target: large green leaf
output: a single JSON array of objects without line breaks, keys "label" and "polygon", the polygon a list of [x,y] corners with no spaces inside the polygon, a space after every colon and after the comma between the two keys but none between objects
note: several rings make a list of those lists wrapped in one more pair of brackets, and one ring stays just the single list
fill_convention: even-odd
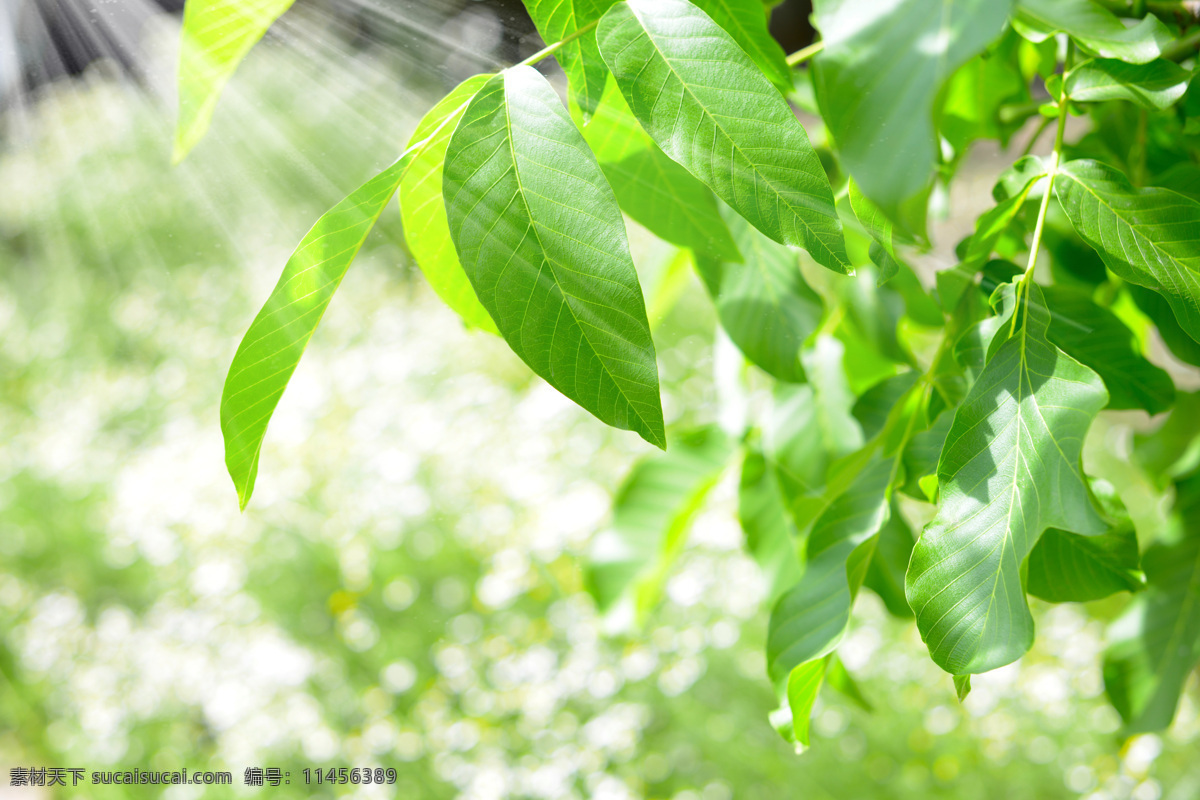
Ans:
[{"label": "large green leaf", "polygon": [[1095,536],[1108,529],[1094,506],[1082,473],[1081,452],[1084,436],[1097,413],[1108,401],[1101,378],[1051,345],[1046,336],[1050,321],[1037,285],[1028,286],[1029,301],[1014,334],[999,344],[955,415],[938,468],[940,498],[937,513],[915,546],[905,588],[922,637],[937,665],[954,674],[981,673],[1018,659],[1032,644],[1033,622],[1027,605],[1021,573],[1022,563],[1047,527]]},{"label": "large green leaf", "polygon": [[697,256],[697,267],[715,302],[722,326],[750,361],[780,380],[794,382],[804,381],[805,375],[800,359],[801,344],[819,327],[824,310],[821,298],[804,282],[796,252],[769,239],[736,214],[728,213],[727,220],[744,260],[738,263]]},{"label": "large green leaf", "polygon": [[731,35],[753,60],[767,77],[780,89],[786,93],[793,89],[792,73],[782,49],[769,32],[763,4],[758,0],[696,0],[695,4]]},{"label": "large green leaf", "polygon": [[1063,165],[1053,185],[1056,193],[1078,234],[1100,254],[1106,265],[1122,279],[1156,290],[1168,300],[1181,326],[1195,339],[1200,340],[1200,203],[1166,189],[1133,187],[1121,172],[1093,160],[1074,160]]},{"label": "large green leaf", "polygon": [[820,108],[845,166],[865,193],[895,219],[903,201],[919,192],[929,181],[935,163],[937,142],[933,119],[934,103],[942,84],[957,69],[1001,34],[1008,17],[1012,0],[880,0],[868,3],[857,0],[816,0],[815,21],[824,41],[824,48],[814,61],[814,83]]},{"label": "large green leaf", "polygon": [[614,84],[610,83],[598,107],[584,129],[584,137],[595,153],[623,211],[660,238],[700,254],[708,254],[729,261],[741,261],[742,257],[718,209],[717,201],[709,189],[664,153],[642,129]]},{"label": "large green leaf", "polygon": [[701,10],[686,0],[627,0],[613,7],[602,19],[597,33],[600,49],[634,115],[664,151],[712,189],[757,228],[779,243],[806,248],[816,261],[837,272],[851,272],[828,178],[805,132],[785,100],[731,36]]},{"label": "large green leaf", "polygon": [[768,599],[773,603],[781,593],[799,580],[802,570],[799,532],[788,510],[778,475],[761,452],[756,449],[748,449],[743,458],[738,495],[738,517],[746,539],[746,548],[761,568],[769,583]]},{"label": "large green leaf", "polygon": [[1143,409],[1156,415],[1170,407],[1175,397],[1174,384],[1169,374],[1144,358],[1134,335],[1112,312],[1099,306],[1085,293],[1064,287],[1053,286],[1042,289],[1050,310],[1051,324],[1048,335],[1051,342],[1098,374],[1104,382],[1109,394],[1108,409]]},{"label": "large green leaf", "polygon": [[206,133],[221,92],[241,61],[277,18],[290,8],[294,0],[186,0],[180,49],[178,84],[178,117],[176,131],[174,157],[176,161],[182,160]]},{"label": "large green leaf", "polygon": [[690,525],[727,464],[732,448],[728,438],[716,427],[708,427],[677,436],[668,452],[645,459],[638,463],[624,482],[614,501],[612,526],[596,537],[591,546],[585,571],[585,584],[602,611],[610,610],[625,596],[631,597],[638,612],[643,615],[656,602],[667,572],[684,545]]},{"label": "large green leaf", "polygon": [[607,424],[636,432],[653,444],[666,447],[655,356],[643,300],[617,202],[590,150],[546,79],[530,67],[516,67],[492,78],[470,103],[448,146],[443,183],[451,234],[463,266],[479,298],[510,346],[538,375]]},{"label": "large green leaf", "polygon": [[1200,480],[1194,477],[1177,485],[1177,529],[1170,538],[1152,546],[1142,558],[1149,586],[1109,628],[1109,642],[1104,661],[1104,675],[1107,694],[1125,722],[1128,734],[1167,728],[1174,716],[1184,684],[1200,659]]},{"label": "large green leaf", "polygon": [[570,39],[555,52],[555,56],[567,74],[573,98],[586,115],[590,115],[599,104],[605,85],[607,70],[598,50],[594,33],[588,26],[593,26],[616,0],[524,0],[524,4],[539,33],[548,45]]},{"label": "large green leaf", "polygon": [[318,220],[291,256],[277,285],[251,325],[236,352],[225,383],[221,405],[221,420],[227,468],[237,490],[240,507],[244,509],[253,491],[262,443],[272,414],[311,337],[355,255],[396,190],[415,151],[410,149],[396,163],[363,185]]},{"label": "large green leaf", "polygon": [[410,251],[433,289],[449,307],[459,314],[468,326],[498,333],[495,324],[478,299],[459,261],[451,239],[443,195],[443,166],[449,141],[469,101],[492,76],[479,74],[463,82],[426,114],[411,137],[410,147],[429,138],[428,142],[416,153],[400,185],[399,200],[405,236]]},{"label": "large green leaf", "polygon": [[1184,95],[1191,77],[1190,73],[1171,61],[1156,59],[1145,64],[1132,64],[1116,59],[1092,59],[1073,68],[1068,75],[1065,88],[1071,100],[1082,102],[1094,102],[1114,100],[1128,100],[1146,108],[1164,109],[1174,104]]},{"label": "large green leaf", "polygon": [[1149,15],[1133,27],[1127,27],[1111,12],[1092,0],[1018,0],[1013,25],[1021,35],[1037,44],[1060,32],[1068,34],[1087,50],[1099,56],[1135,63],[1146,63],[1160,56],[1164,47],[1172,41],[1171,32],[1155,16]]},{"label": "large green leaf", "polygon": [[1146,583],[1141,569],[1137,535],[1128,513],[1111,486],[1099,480],[1093,488],[1106,513],[1115,523],[1108,531],[1098,536],[1086,536],[1053,529],[1047,530],[1030,553],[1027,566],[1027,589],[1030,594],[1051,602],[1086,602],[1103,598],[1120,591],[1137,591]]}]

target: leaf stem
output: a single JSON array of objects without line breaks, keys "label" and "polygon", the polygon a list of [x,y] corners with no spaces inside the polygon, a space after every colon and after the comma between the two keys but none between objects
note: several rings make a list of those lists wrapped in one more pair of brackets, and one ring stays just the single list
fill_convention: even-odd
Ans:
[{"label": "leaf stem", "polygon": [[[1053,190],[1053,185],[1061,160],[1066,120],[1069,106],[1067,91],[1067,76],[1073,63],[1075,46],[1072,40],[1068,45],[1058,105],[1058,115],[1054,148],[1050,158],[1045,190],[1036,220],[1026,269],[1020,278],[1017,288],[1016,300],[1010,330],[1010,337],[1016,332],[1017,320],[1021,318],[1021,328],[1024,332],[1028,317],[1028,307],[1029,285],[1033,280],[1046,217]],[[1025,313],[1021,314],[1022,294],[1026,306]]]},{"label": "leaf stem", "polygon": [[592,31],[598,24],[599,20],[596,20],[578,29],[561,40],[545,47],[517,64],[516,66],[531,66],[551,55],[555,53],[558,49]]},{"label": "leaf stem", "polygon": [[787,56],[786,61],[789,67],[794,68],[815,56],[823,50],[825,45],[824,40],[820,40],[809,45]]}]

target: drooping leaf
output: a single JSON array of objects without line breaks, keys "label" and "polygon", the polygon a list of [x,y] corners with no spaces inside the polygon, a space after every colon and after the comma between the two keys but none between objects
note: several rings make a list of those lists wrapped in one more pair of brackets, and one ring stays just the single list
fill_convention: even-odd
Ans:
[{"label": "drooping leaf", "polygon": [[753,60],[767,77],[784,93],[790,92],[793,86],[791,71],[782,48],[770,35],[767,24],[767,15],[760,0],[696,0],[695,4],[731,35]]},{"label": "drooping leaf", "polygon": [[1113,313],[1099,306],[1084,293],[1063,287],[1052,286],[1042,289],[1052,317],[1048,336],[1051,342],[1101,376],[1108,391],[1110,409],[1144,409],[1153,415],[1165,410],[1174,402],[1175,390],[1170,375],[1144,358],[1133,334]]},{"label": "drooping leaf", "polygon": [[1098,252],[1108,267],[1123,279],[1156,290],[1168,300],[1181,326],[1195,339],[1200,340],[1200,203],[1166,189],[1133,187],[1123,174],[1109,166],[1090,160],[1074,160],[1063,165],[1054,184],[1055,192],[1079,235]]},{"label": "drooping leaf", "polygon": [[801,665],[792,670],[783,689],[782,707],[771,715],[771,722],[786,740],[796,745],[797,752],[801,752],[811,745],[810,731],[812,711],[825,675],[826,669],[833,655]]},{"label": "drooping leaf", "polygon": [[1163,341],[1174,356],[1185,363],[1200,367],[1200,344],[1180,325],[1170,302],[1159,293],[1135,284],[1129,283],[1125,288],[1136,305],[1154,324]]},{"label": "drooping leaf", "polygon": [[311,337],[355,255],[397,189],[415,151],[410,149],[394,164],[364,184],[319,219],[291,256],[277,285],[247,331],[235,355],[224,386],[221,405],[221,420],[227,468],[237,490],[241,509],[245,508],[254,489],[262,443],[271,416]]},{"label": "drooping leaf", "polygon": [[1143,559],[1148,585],[1110,627],[1103,671],[1108,696],[1124,720],[1127,734],[1159,730],[1171,725],[1185,682],[1200,660],[1200,504],[1200,480],[1194,477],[1177,485],[1176,518],[1178,528],[1171,536],[1148,549]]},{"label": "drooping leaf", "polygon": [[415,155],[400,185],[399,200],[406,242],[416,262],[437,295],[471,327],[498,333],[494,322],[479,301],[460,263],[451,238],[443,194],[443,166],[449,141],[469,101],[492,76],[479,74],[463,82],[426,114],[410,138],[410,147],[434,135]]},{"label": "drooping leaf", "polygon": [[547,81],[531,67],[517,67],[492,78],[471,101],[449,144],[443,181],[450,230],[463,267],[477,295],[513,351],[551,385],[608,424],[636,432],[653,445],[666,446],[655,356],[643,301],[619,209],[594,157]]},{"label": "drooping leaf", "polygon": [[584,137],[595,153],[623,211],[660,238],[703,255],[708,255],[729,261],[741,261],[742,257],[719,210],[712,192],[680,165],[666,156],[641,128],[618,90],[610,83],[595,113],[584,129]]},{"label": "drooping leaf", "polygon": [[178,114],[174,150],[174,161],[181,161],[201,139],[207,131],[220,94],[242,60],[276,20],[291,7],[294,0],[187,0],[184,10],[178,78]]},{"label": "drooping leaf", "polygon": [[1021,565],[1047,527],[1091,535],[1102,534],[1108,527],[1097,512],[1082,474],[1081,453],[1083,440],[1092,420],[1108,400],[1100,377],[1053,346],[1046,338],[1049,320],[1037,285],[1028,286],[1029,299],[1014,334],[999,344],[955,415],[938,468],[940,500],[935,518],[925,529],[915,547],[905,588],[922,637],[937,665],[955,675],[989,671],[1018,659],[1032,644],[1033,622],[1024,595]]},{"label": "drooping leaf", "polygon": [[818,102],[844,164],[864,193],[896,220],[901,203],[928,185],[935,162],[937,142],[933,119],[934,101],[945,80],[959,67],[1001,34],[1011,8],[1011,0],[962,0],[952,3],[941,0],[890,0],[866,3],[855,0],[816,0],[815,21],[826,46],[812,64]]},{"label": "drooping leaf", "polygon": [[897,404],[906,396],[922,376],[917,370],[910,370],[890,377],[871,387],[858,398],[852,409],[853,416],[860,424],[865,438],[870,439],[883,430],[891,413]]},{"label": "drooping leaf", "polygon": [[696,430],[678,436],[667,453],[653,456],[638,463],[624,482],[615,499],[611,527],[597,536],[590,549],[585,574],[585,583],[601,611],[612,609],[623,596],[631,595],[638,613],[645,613],[654,605],[667,572],[684,544],[690,525],[727,463],[732,448],[728,438],[715,426]]},{"label": "drooping leaf", "polygon": [[616,0],[522,0],[539,33],[548,45],[576,37],[559,48],[554,54],[568,76],[573,98],[586,115],[590,115],[598,105],[604,90],[607,72],[598,50],[594,31],[588,30],[577,36],[580,31],[594,25]]},{"label": "drooping leaf", "polygon": [[778,475],[760,451],[749,449],[743,458],[738,497],[738,517],[746,538],[746,548],[764,572],[769,586],[768,599],[772,604],[781,593],[799,580],[802,572],[799,532],[788,510]]},{"label": "drooping leaf", "polygon": [[896,248],[898,244],[914,244],[912,237],[896,230],[892,222],[880,208],[862,193],[852,178],[848,188],[848,194],[852,209],[860,222],[874,241],[869,258],[880,268],[879,285],[885,283],[897,274],[905,265]]},{"label": "drooping leaf", "polygon": [[1116,59],[1138,64],[1146,63],[1160,56],[1164,47],[1173,40],[1167,27],[1153,15],[1148,15],[1134,27],[1127,27],[1110,11],[1092,0],[1018,0],[1012,24],[1021,35],[1037,44],[1059,33],[1066,33],[1087,50],[1101,57]]},{"label": "drooping leaf", "polygon": [[1071,100],[1082,102],[1095,102],[1115,100],[1129,100],[1145,108],[1164,109],[1174,104],[1185,94],[1191,75],[1175,63],[1159,58],[1144,64],[1132,64],[1116,59],[1091,59],[1071,69],[1066,81],[1066,91]]},{"label": "drooping leaf", "polygon": [[1100,536],[1083,536],[1054,529],[1047,530],[1029,556],[1028,592],[1050,602],[1085,602],[1103,598],[1120,591],[1137,591],[1143,584],[1142,572],[1138,569],[1139,558],[1137,540],[1132,524],[1124,522]]},{"label": "drooping leaf", "polygon": [[800,360],[801,345],[819,327],[824,311],[822,300],[806,283],[801,273],[797,252],[770,240],[738,215],[727,212],[726,219],[742,258],[741,262],[723,262],[710,257],[696,256],[697,268],[715,302],[721,325],[750,361],[781,381],[802,382],[806,376]]},{"label": "drooping leaf", "polygon": [[971,692],[971,676],[969,675],[953,675],[953,681],[957,698],[961,704]]},{"label": "drooping leaf", "polygon": [[800,123],[781,95],[728,33],[688,0],[627,0],[613,7],[602,19],[597,33],[600,49],[634,115],[661,148],[766,235],[781,243],[805,248],[817,262],[837,272],[851,272],[828,178]]},{"label": "drooping leaf", "polygon": [[888,485],[893,476],[894,461],[876,455],[867,460],[856,455],[860,462],[845,467],[857,471],[848,488],[836,498],[815,522],[808,537],[805,570],[799,582],[782,597],[772,611],[767,642],[768,672],[775,683],[780,683],[799,665],[819,659],[832,652],[842,637],[849,622],[851,606],[864,577],[874,549],[872,539],[886,522],[889,514]]},{"label": "drooping leaf", "polygon": [[827,685],[848,699],[861,709],[869,713],[874,710],[872,705],[867,699],[861,688],[836,654],[831,654],[825,676],[825,681]]},{"label": "drooping leaf", "polygon": [[903,619],[911,619],[913,614],[905,595],[905,577],[915,540],[914,534],[893,504],[888,520],[880,530],[864,581],[865,586],[877,594],[891,615]]}]

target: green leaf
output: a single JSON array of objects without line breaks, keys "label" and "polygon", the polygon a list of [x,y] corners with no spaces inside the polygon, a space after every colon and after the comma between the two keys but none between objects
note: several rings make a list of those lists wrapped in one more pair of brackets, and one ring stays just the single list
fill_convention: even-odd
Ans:
[{"label": "green leaf", "polygon": [[599,106],[584,129],[584,137],[595,153],[623,211],[660,238],[675,245],[730,261],[741,261],[742,257],[718,208],[717,202],[711,191],[677,163],[666,156],[641,128],[618,90],[610,83]]},{"label": "green leaf", "polygon": [[826,46],[813,62],[814,83],[820,108],[846,168],[866,194],[896,220],[901,203],[928,185],[936,159],[937,139],[933,121],[934,101],[947,78],[970,58],[980,52],[1003,31],[1011,6],[1010,0],[894,0],[867,3],[856,0],[816,0],[814,20]]},{"label": "green leaf", "polygon": [[467,326],[497,333],[495,323],[479,301],[460,263],[451,238],[443,194],[443,166],[450,139],[469,101],[492,76],[478,75],[465,80],[425,115],[410,139],[409,147],[433,136],[415,155],[400,185],[399,201],[405,237],[410,251],[433,289],[446,304],[461,316]]},{"label": "green leaf", "polygon": [[732,447],[727,437],[714,426],[678,435],[668,452],[639,461],[625,481],[614,500],[612,526],[596,537],[590,549],[585,574],[585,584],[603,612],[612,609],[623,596],[632,596],[638,614],[644,614],[655,604],[667,573],[684,545],[690,525],[727,464]]},{"label": "green leaf", "polygon": [[1123,279],[1156,290],[1168,300],[1181,326],[1196,340],[1200,337],[1200,204],[1174,192],[1159,188],[1134,188],[1122,173],[1106,165],[1090,160],[1075,160],[1063,165],[1054,184],[1055,192],[1078,234],[1099,253],[1107,267]]},{"label": "green leaf", "polygon": [[880,268],[879,285],[885,283],[899,272],[902,267],[907,268],[903,260],[897,253],[896,246],[901,243],[909,245],[916,244],[912,238],[897,230],[882,210],[863,194],[852,178],[848,187],[848,196],[855,215],[873,240],[870,255],[871,260]]},{"label": "green leaf", "polygon": [[1057,33],[1066,33],[1087,50],[1099,56],[1140,64],[1149,62],[1160,56],[1163,48],[1174,39],[1166,26],[1153,15],[1148,15],[1135,26],[1127,27],[1111,12],[1091,0],[1018,0],[1016,11],[1012,21],[1013,26],[1024,38],[1039,44]]},{"label": "green leaf", "polygon": [[786,61],[785,53],[769,32],[763,5],[759,0],[696,0],[695,4],[727,32],[731,35],[762,71],[783,93],[789,93],[793,87],[791,70]]},{"label": "green leaf", "polygon": [[596,37],[592,31],[579,32],[598,21],[615,0],[524,0],[524,5],[542,38],[548,45],[570,39],[553,53],[567,75],[573,98],[587,117],[595,110],[601,99],[607,77],[607,70],[597,48]]},{"label": "green leaf", "polygon": [[1175,63],[1162,59],[1156,59],[1144,64],[1131,64],[1117,59],[1092,59],[1072,68],[1066,80],[1066,90],[1071,100],[1079,102],[1095,102],[1115,100],[1129,100],[1145,108],[1165,109],[1177,102],[1186,92],[1191,75]]},{"label": "green leaf", "polygon": [[1100,536],[1083,536],[1054,529],[1047,530],[1029,556],[1028,576],[1028,593],[1050,602],[1086,602],[1103,598],[1120,591],[1137,591],[1145,583],[1140,570],[1137,538],[1132,524],[1126,521]]},{"label": "green leaf", "polygon": [[277,285],[251,325],[236,352],[225,383],[221,403],[221,420],[227,468],[237,490],[240,506],[244,511],[253,491],[263,439],[272,414],[315,329],[357,252],[397,189],[414,152],[411,148],[393,165],[364,184],[319,219],[291,256]]},{"label": "green leaf", "polygon": [[894,503],[888,520],[881,530],[864,581],[865,585],[879,596],[888,610],[893,616],[903,619],[911,619],[913,614],[905,595],[905,576],[915,542],[913,532],[901,517]]},{"label": "green leaf", "polygon": [[771,721],[785,739],[796,744],[796,752],[801,752],[811,745],[810,732],[812,710],[824,679],[826,668],[832,656],[801,665],[790,673],[783,692],[784,696],[782,707],[772,715]]},{"label": "green leaf", "polygon": [[861,584],[874,549],[873,537],[887,521],[889,514],[888,489],[893,473],[894,461],[874,455],[869,461],[857,454],[846,469],[860,470],[844,493],[840,494],[814,523],[808,538],[805,571],[799,582],[782,597],[773,609],[769,625],[767,648],[768,671],[773,682],[780,684],[796,667],[827,656],[839,643],[849,622],[851,606]]},{"label": "green leaf", "polygon": [[1087,428],[1108,399],[1100,377],[1050,344],[1046,337],[1049,321],[1039,287],[1028,285],[1029,301],[1013,335],[998,346],[955,415],[938,468],[940,498],[937,513],[915,545],[905,591],[934,662],[955,675],[985,672],[1017,660],[1032,644],[1033,622],[1023,593],[1022,563],[1047,527],[1094,535],[1108,529],[1094,506],[1082,473],[1081,450]]},{"label": "green leaf", "polygon": [[1051,318],[1049,340],[1074,358],[1099,374],[1109,393],[1108,409],[1144,409],[1153,415],[1165,411],[1175,400],[1175,387],[1170,375],[1144,358],[1134,335],[1112,312],[1095,304],[1087,294],[1064,287],[1043,287],[1043,293],[1049,306]]},{"label": "green leaf", "polygon": [[178,78],[178,115],[173,159],[178,163],[191,151],[208,130],[214,110],[222,90],[244,57],[263,36],[274,21],[290,8],[294,0],[187,0],[184,10]]},{"label": "green leaf", "polygon": [[953,681],[957,698],[960,703],[964,702],[971,690],[971,676],[969,675],[957,675],[953,676]]},{"label": "green leaf", "polygon": [[601,20],[597,35],[601,51],[634,115],[659,146],[671,157],[708,186],[762,232],[779,243],[805,248],[817,262],[841,274],[851,272],[828,178],[804,130],[787,103],[729,34],[698,8],[685,0],[628,0],[613,7]]},{"label": "green leaf", "polygon": [[715,302],[721,324],[733,341],[751,362],[782,381],[802,382],[806,377],[800,359],[801,346],[820,324],[824,311],[821,299],[805,282],[800,270],[797,252],[770,240],[738,215],[729,212],[726,216],[744,263],[722,262],[712,258],[696,256],[697,268]]},{"label": "green leaf", "polygon": [[1200,479],[1192,478],[1177,485],[1176,520],[1179,528],[1170,539],[1157,543],[1147,550],[1143,559],[1148,586],[1110,627],[1103,671],[1107,694],[1125,722],[1127,734],[1165,729],[1174,717],[1184,685],[1200,658],[1200,483]]},{"label": "green leaf", "polygon": [[768,599],[772,604],[783,591],[795,584],[802,572],[799,532],[788,510],[777,473],[759,450],[748,449],[743,457],[738,497],[738,517],[746,538],[746,548],[763,571],[769,585]]},{"label": "green leaf", "polygon": [[869,713],[874,710],[872,705],[868,700],[857,683],[836,654],[832,654],[829,658],[829,662],[825,677],[826,684],[853,702],[856,706]]},{"label": "green leaf", "polygon": [[471,101],[451,140],[445,160],[444,193],[451,234],[463,266],[478,297],[515,353],[551,385],[611,426],[636,432],[653,445],[666,447],[655,356],[643,300],[619,209],[596,161],[548,82],[531,67],[516,67],[492,78]]},{"label": "green leaf", "polygon": [[1009,30],[987,51],[970,59],[950,77],[942,94],[938,130],[953,149],[949,166],[955,166],[965,156],[972,142],[979,139],[995,138],[1006,144],[1009,138],[1023,124],[1021,120],[1007,122],[1001,118],[1000,109],[1004,106],[1032,102],[1027,79],[1021,72],[1018,53],[1022,39]]}]

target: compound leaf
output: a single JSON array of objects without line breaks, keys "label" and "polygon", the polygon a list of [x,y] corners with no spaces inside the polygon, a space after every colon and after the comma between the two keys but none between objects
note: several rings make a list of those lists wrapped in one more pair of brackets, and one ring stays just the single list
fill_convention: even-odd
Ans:
[{"label": "compound leaf", "polygon": [[666,447],[654,346],[619,207],[594,157],[545,78],[530,67],[516,67],[492,78],[471,101],[449,144],[443,181],[450,230],[463,267],[478,297],[515,353],[545,380],[607,424],[636,432],[653,445]]},{"label": "compound leaf", "polygon": [[1032,644],[1033,622],[1025,598],[1021,565],[1047,527],[1095,536],[1108,528],[1096,510],[1082,474],[1081,449],[1087,429],[1108,398],[1100,377],[1053,346],[1046,337],[1050,321],[1037,285],[1028,286],[1029,300],[1015,333],[997,347],[955,415],[938,467],[940,498],[937,513],[916,544],[906,582],[906,595],[917,617],[918,628],[935,662],[951,674],[983,673],[1017,660]]},{"label": "compound leaf", "polygon": [[432,136],[429,141],[416,153],[400,185],[399,200],[405,237],[410,251],[432,288],[449,307],[459,314],[468,326],[498,333],[494,322],[479,301],[460,263],[451,238],[443,194],[443,166],[449,141],[469,101],[489,79],[491,75],[476,75],[464,81],[426,114],[411,137],[410,147]]},{"label": "compound leaf", "polygon": [[814,17],[825,47],[813,62],[815,92],[824,118],[845,165],[864,193],[895,219],[902,202],[919,192],[929,181],[935,163],[937,142],[933,118],[934,102],[943,83],[959,67],[1001,34],[1009,14],[1012,0],[888,0],[866,3],[856,0],[816,0]]},{"label": "compound leaf", "polygon": [[1155,290],[1167,299],[1180,324],[1193,339],[1200,340],[1200,203],[1169,190],[1158,188],[1135,188],[1120,171],[1095,161],[1083,159],[1064,163],[1054,184],[1055,192],[1078,234],[1099,253],[1107,267],[1123,279]]},{"label": "compound leaf", "polygon": [[780,243],[805,248],[817,262],[839,273],[852,273],[828,178],[805,132],[785,100],[731,36],[700,9],[686,0],[627,0],[613,7],[602,19],[597,33],[600,49],[634,115],[661,148],[766,235]]},{"label": "compound leaf", "polygon": [[206,133],[221,92],[241,61],[277,19],[290,8],[294,0],[187,0],[184,10],[178,79],[178,116],[173,160],[181,161]]}]

